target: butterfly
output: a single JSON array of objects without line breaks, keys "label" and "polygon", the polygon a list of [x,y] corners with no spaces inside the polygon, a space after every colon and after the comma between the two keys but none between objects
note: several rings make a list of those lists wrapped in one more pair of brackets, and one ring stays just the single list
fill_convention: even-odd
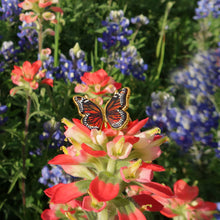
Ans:
[{"label": "butterfly", "polygon": [[129,101],[128,101],[130,94],[130,90],[127,86],[117,91],[117,89],[114,93],[111,99],[107,101],[106,105],[105,105],[104,109],[99,105],[90,100],[89,100],[87,96],[75,96],[74,95],[73,100],[77,107],[79,113],[82,117],[81,121],[84,125],[90,129],[101,129],[104,123],[105,124],[108,122],[111,127],[112,128],[118,130],[123,129],[128,123],[130,118],[129,117],[129,113],[126,111],[129,105]]}]

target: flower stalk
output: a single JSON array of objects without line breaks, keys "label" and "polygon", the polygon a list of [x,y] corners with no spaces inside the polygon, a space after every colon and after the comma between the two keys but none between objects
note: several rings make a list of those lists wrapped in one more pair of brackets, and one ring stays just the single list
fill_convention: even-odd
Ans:
[{"label": "flower stalk", "polygon": [[59,30],[60,20],[60,13],[56,13],[57,21],[57,22],[55,26],[55,36],[54,41],[55,39],[54,55],[54,67],[57,67],[58,65],[58,61],[59,63],[58,58],[59,42],[59,34],[60,28]]},{"label": "flower stalk", "polygon": [[[22,167],[24,175],[26,171],[26,159],[27,143],[27,137],[29,125],[29,120],[31,104],[31,99],[29,95],[28,94],[27,101],[26,113],[25,120],[25,124],[24,137],[24,141],[22,147]],[[26,198],[25,193],[26,189],[25,178],[22,178],[22,189],[21,187],[22,193],[22,199],[23,207],[27,206],[26,205]]]},{"label": "flower stalk", "polygon": [[107,171],[108,171],[113,174],[115,173],[115,169],[116,161],[112,159],[110,159],[108,160]]},{"label": "flower stalk", "polygon": [[108,216],[108,210],[107,209],[103,209],[102,211],[97,214],[97,220],[108,220],[109,219]]}]

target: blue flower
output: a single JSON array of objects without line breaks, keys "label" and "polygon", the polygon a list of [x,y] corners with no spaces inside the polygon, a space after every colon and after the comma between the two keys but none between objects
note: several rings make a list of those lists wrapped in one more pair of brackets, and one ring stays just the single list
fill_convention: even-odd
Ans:
[{"label": "blue flower", "polygon": [[60,183],[64,183],[64,184],[72,182],[73,178],[73,177],[65,173],[64,172],[60,166],[56,165],[51,165],[51,169],[50,170],[48,166],[44,166],[41,171],[41,176],[38,181],[42,184],[47,186],[50,187],[51,187]]},{"label": "blue flower", "polygon": [[2,45],[0,53],[3,57],[5,61],[10,63],[13,62],[13,63],[18,61],[17,55],[18,51],[16,49],[15,51],[14,44],[12,41],[4,41],[2,44]]},{"label": "blue flower", "polygon": [[52,56],[47,56],[43,61],[43,69],[46,69],[46,76],[44,77],[53,79],[55,78],[53,77],[58,75],[55,75],[59,73],[59,67],[54,67],[54,57]]},{"label": "blue flower", "polygon": [[195,10],[195,14],[196,14],[193,18],[196,20],[204,18],[209,16],[210,14],[215,18],[219,17],[220,13],[220,1],[218,0],[201,0],[197,2],[198,6]]},{"label": "blue flower", "polygon": [[17,33],[17,35],[20,39],[18,43],[20,47],[20,51],[24,51],[28,49],[36,49],[38,46],[38,34],[36,30],[36,23],[32,22],[33,23],[27,23],[24,21],[23,20],[22,25],[19,26],[20,33]]},{"label": "blue flower", "polygon": [[[169,127],[175,127],[173,123],[172,125],[173,120],[171,121],[168,120],[170,111],[171,111],[171,106],[175,100],[173,96],[171,96],[167,93],[163,92],[154,92],[151,94],[152,102],[150,107],[149,105],[146,109],[146,113],[150,118],[150,119],[146,125],[146,127],[160,127],[160,129],[164,132],[165,132],[171,128]],[[173,107],[171,116],[177,116],[177,113]]]},{"label": "blue flower", "polygon": [[0,17],[1,20],[9,20],[10,22],[15,21],[17,20],[20,13],[21,13],[22,9],[19,7],[18,6],[19,1],[17,0],[1,0],[1,4],[0,11],[2,13]]},{"label": "blue flower", "polygon": [[43,65],[44,69],[47,69],[46,76],[48,78],[64,79],[65,82],[70,81],[71,83],[74,81],[81,82],[81,81],[80,77],[86,72],[92,71],[92,67],[88,65],[87,64],[85,60],[85,52],[80,49],[78,44],[77,43],[74,47],[69,50],[69,54],[71,59],[67,59],[65,55],[61,54],[59,58],[59,65],[58,67],[54,67],[54,59],[52,56],[48,56],[43,62]]},{"label": "blue flower", "polygon": [[152,120],[149,125],[155,125],[161,127],[166,132],[168,132],[170,137],[185,151],[189,150],[191,147],[196,145],[207,146],[214,148],[217,157],[220,157],[220,146],[213,132],[216,132],[219,126],[219,122],[220,116],[216,109],[216,107],[213,102],[213,96],[219,86],[219,71],[220,73],[219,59],[220,55],[218,50],[197,54],[195,57],[190,63],[187,68],[176,71],[172,76],[171,81],[173,83],[171,91],[177,94],[176,100],[168,94],[164,92],[153,93],[151,97],[152,101],[151,106],[146,107],[146,113]]},{"label": "blue flower", "polygon": [[17,51],[14,47],[14,43],[11,41],[4,41],[2,44],[1,51],[0,49],[0,54],[2,58],[2,61],[0,63],[0,72],[2,72],[6,69],[10,67],[9,66],[12,64],[14,64],[19,61],[18,60],[17,53],[18,55],[18,49]]},{"label": "blue flower", "polygon": [[1,126],[7,122],[8,118],[7,116],[5,117],[2,116],[2,114],[6,113],[8,109],[9,108],[5,105],[1,105],[0,103],[0,126]]},{"label": "blue flower", "polygon": [[139,15],[133,18],[131,18],[131,23],[135,24],[139,27],[141,27],[143,25],[147,25],[149,23],[149,19],[145,16],[141,14],[142,15]]},{"label": "blue flower", "polygon": [[102,43],[103,44],[103,48],[105,51],[106,49],[108,54],[112,52],[111,51],[117,47],[117,50],[121,50],[123,47],[128,45],[130,41],[126,38],[129,36],[133,33],[132,30],[128,30],[129,23],[130,25],[129,19],[125,18],[122,10],[118,10],[120,11],[111,11],[109,17],[107,17],[105,22],[104,20],[101,24],[106,27],[107,30],[103,32],[102,38],[98,38],[98,41]]},{"label": "blue flower", "polygon": [[65,142],[64,141],[65,137],[63,133],[60,129],[60,124],[59,122],[55,122],[52,118],[52,120],[48,121],[43,124],[44,131],[39,135],[39,138],[42,144],[43,144],[43,141],[49,140],[50,142],[50,143],[49,147],[54,148],[63,146]]},{"label": "blue flower", "polygon": [[136,78],[140,80],[144,80],[145,78],[146,77],[142,74],[148,69],[148,65],[144,63],[143,59],[138,55],[137,50],[134,46],[128,46],[126,50],[121,52],[121,57],[118,58],[116,63],[115,66],[117,68],[125,75],[132,75]]},{"label": "blue flower", "polygon": [[87,65],[86,61],[85,60],[85,53],[79,48],[77,49],[75,48],[80,46],[76,45],[68,51],[71,58],[71,60],[68,60],[65,55],[62,54],[60,57],[60,70],[59,74],[64,80],[68,80],[71,82],[76,81],[81,82],[81,81],[80,77],[86,72],[90,72],[92,69],[92,67]]},{"label": "blue flower", "polygon": [[[107,58],[103,57],[101,59],[102,61],[114,66],[120,70],[122,74],[127,75],[132,75],[136,78],[140,80],[145,80],[144,72],[148,69],[148,65],[144,63],[144,62],[140,55],[139,55],[135,46],[131,46],[128,37],[134,32],[128,28],[130,24],[129,19],[125,18],[122,10],[118,11],[111,11],[109,17],[107,17],[105,21],[101,22],[104,27],[105,25],[107,30],[103,32],[102,38],[98,38],[98,41],[102,43],[102,48],[107,51]],[[147,22],[145,16],[140,16],[135,19],[138,23],[138,19],[142,22]],[[135,22],[134,19],[131,20]]]}]

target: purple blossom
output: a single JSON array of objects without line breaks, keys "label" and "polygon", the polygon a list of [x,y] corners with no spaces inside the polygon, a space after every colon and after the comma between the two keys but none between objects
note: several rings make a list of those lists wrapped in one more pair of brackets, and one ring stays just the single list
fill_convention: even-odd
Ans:
[{"label": "purple blossom", "polygon": [[[134,46],[131,46],[128,37],[134,32],[128,28],[130,24],[129,19],[125,18],[122,10],[118,11],[111,11],[109,16],[102,23],[104,27],[105,25],[107,30],[103,32],[102,38],[98,38],[98,41],[102,43],[103,49],[107,51],[107,58],[103,57],[100,59],[104,62],[114,66],[120,70],[122,74],[127,75],[132,75],[136,78],[140,80],[145,80],[144,72],[148,69],[148,65],[146,65]],[[140,15],[132,19],[133,22],[138,22],[147,23],[146,17]]]},{"label": "purple blossom", "polygon": [[210,16],[208,15],[212,15],[215,18],[219,17],[220,13],[220,0],[201,0],[197,2],[198,6],[195,10],[195,14],[197,14],[193,17],[196,21],[197,20]]},{"label": "purple blossom", "polygon": [[133,18],[131,18],[131,23],[135,24],[139,27],[141,27],[143,25],[147,25],[149,23],[149,19],[145,16],[141,14],[142,15],[139,15]]},{"label": "purple blossom", "polygon": [[5,61],[10,63],[11,62],[17,62],[18,60],[17,55],[18,51],[16,49],[15,51],[14,44],[12,41],[4,41],[2,44],[1,50],[0,53],[3,57]]},{"label": "purple blossom", "polygon": [[213,147],[217,157],[220,157],[220,142],[215,138],[214,131],[216,132],[218,128],[220,116],[213,101],[213,96],[219,86],[219,56],[220,58],[219,50],[215,50],[196,55],[187,68],[176,71],[172,76],[171,81],[173,82],[172,91],[177,94],[181,94],[175,98],[164,92],[153,93],[151,106],[146,107],[146,114],[151,117],[151,122],[145,126],[157,126],[161,127],[163,131],[168,132],[170,137],[185,151],[196,145]]},{"label": "purple blossom", "polygon": [[51,170],[48,166],[44,166],[41,171],[41,176],[38,181],[42,184],[47,186],[50,187],[51,187],[60,183],[64,183],[64,184],[72,182],[73,178],[73,177],[63,172],[63,170],[60,166],[56,165],[51,165]]},{"label": "purple blossom", "polygon": [[31,49],[36,49],[38,46],[38,34],[36,30],[36,23],[32,22],[33,23],[27,23],[24,21],[23,20],[22,25],[19,26],[20,33],[17,33],[17,35],[20,39],[18,43],[20,47],[20,50],[23,51]]},{"label": "purple blossom", "polygon": [[49,146],[51,148],[62,147],[60,146],[64,145],[64,141],[65,137],[63,133],[60,129],[60,123],[55,121],[53,119],[49,121],[48,121],[43,124],[44,131],[40,134],[39,138],[41,142],[42,145],[44,146],[43,142],[47,140],[49,140],[50,141]]},{"label": "purple blossom", "polygon": [[118,51],[119,50],[123,48],[123,47],[128,45],[130,41],[126,38],[132,34],[132,30],[129,30],[128,28],[130,24],[129,19],[125,18],[122,10],[118,10],[120,11],[111,11],[109,17],[108,16],[104,22],[103,20],[102,25],[106,27],[107,30],[103,32],[103,34],[102,38],[98,38],[98,41],[102,43],[103,50],[107,50],[108,55],[109,53],[110,55],[113,49],[114,51],[116,47]]},{"label": "purple blossom", "polygon": [[69,50],[69,55],[71,59],[67,59],[65,55],[61,53],[59,60],[59,65],[58,67],[54,67],[54,59],[52,56],[48,56],[43,62],[43,67],[48,70],[47,71],[46,75],[48,79],[49,78],[64,79],[65,82],[69,81],[71,82],[76,81],[81,82],[81,81],[80,77],[85,73],[83,72],[87,72],[91,71],[92,67],[88,65],[87,64],[85,60],[85,52],[80,49],[78,44],[77,43],[74,47]]},{"label": "purple blossom", "polygon": [[64,80],[68,80],[71,82],[76,81],[81,82],[81,81],[80,77],[86,72],[87,72],[91,71],[92,67],[88,65],[87,64],[85,60],[85,52],[80,49],[77,51],[73,50],[75,49],[73,48],[69,50],[69,54],[71,58],[71,60],[68,60],[65,55],[61,55],[60,58],[60,74]]},{"label": "purple blossom", "polygon": [[120,69],[121,72],[125,75],[132,75],[136,78],[140,80],[144,80],[145,78],[146,77],[142,74],[148,69],[148,65],[144,63],[143,59],[138,55],[137,50],[134,46],[128,46],[126,50],[121,52],[121,56],[117,59],[117,61],[115,65],[116,68]]},{"label": "purple blossom", "polygon": [[1,0],[1,5],[0,10],[1,14],[0,19],[3,20],[9,20],[10,22],[15,21],[17,20],[20,13],[21,13],[22,9],[18,7],[19,0],[18,2],[18,0]]}]

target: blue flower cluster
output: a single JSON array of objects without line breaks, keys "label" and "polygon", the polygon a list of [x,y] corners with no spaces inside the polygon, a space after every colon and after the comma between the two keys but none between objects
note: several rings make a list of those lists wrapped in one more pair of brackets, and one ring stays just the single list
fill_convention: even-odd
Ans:
[{"label": "blue flower cluster", "polygon": [[6,113],[8,109],[9,108],[5,105],[1,105],[0,103],[0,126],[2,126],[8,119],[7,115],[6,117],[3,117],[2,114]]},{"label": "blue flower cluster", "polygon": [[52,119],[52,120],[45,122],[43,125],[44,130],[42,134],[40,134],[39,138],[44,148],[45,148],[43,141],[49,140],[50,141],[49,146],[50,148],[54,148],[63,146],[65,142],[65,140],[64,142],[65,137],[63,133],[60,129],[60,122],[57,122]]},{"label": "blue flower cluster", "polygon": [[[43,67],[48,70],[47,71],[46,76],[48,78],[52,78],[56,77],[58,79],[64,79],[65,81],[69,81],[71,82],[76,81],[81,82],[81,81],[80,77],[86,72],[90,72],[92,69],[92,67],[88,65],[87,64],[85,60],[85,53],[79,47],[77,43],[76,46],[70,49],[69,52],[71,59],[67,59],[65,55],[61,54],[59,60],[59,65],[58,67],[54,67],[54,59],[52,56],[48,56],[48,57],[43,63]],[[78,48],[76,51],[76,47]]]},{"label": "blue flower cluster", "polygon": [[128,46],[125,51],[122,51],[121,53],[121,57],[120,57],[116,59],[117,61],[115,65],[116,68],[120,69],[121,72],[125,75],[131,75],[131,74],[136,78],[140,80],[144,80],[145,78],[146,77],[142,74],[148,69],[148,65],[144,63],[143,59],[138,55],[136,47],[132,46]]},{"label": "blue flower cluster", "polygon": [[30,23],[26,23],[24,20],[21,25],[19,27],[20,33],[17,33],[17,35],[20,39],[18,43],[20,47],[20,51],[22,51],[29,50],[33,48],[37,48],[38,44],[38,34],[36,30],[36,24],[34,22]]},{"label": "blue flower cluster", "polygon": [[2,44],[2,45],[1,49],[0,54],[4,56],[3,57],[5,61],[10,63],[13,62],[17,62],[18,60],[17,55],[18,51],[15,49],[14,44],[12,41],[4,41]]},{"label": "blue flower cluster", "polygon": [[179,87],[180,85],[186,89],[191,93],[197,95],[201,93],[206,96],[213,95],[220,86],[220,74],[219,76],[220,68],[220,48],[218,48],[218,49],[196,54],[194,58],[190,64],[189,64],[188,68],[183,71],[179,71],[175,72],[172,76],[172,80],[174,84],[175,86],[175,84]]},{"label": "blue flower cluster", "polygon": [[103,44],[103,48],[105,51],[106,49],[108,54],[112,52],[112,50],[119,51],[125,46],[129,45],[129,40],[126,38],[129,36],[133,33],[133,31],[128,29],[130,22],[125,16],[124,18],[124,14],[122,10],[118,10],[120,11],[111,11],[109,17],[106,18],[106,21],[103,21],[102,24],[104,26],[108,29],[107,30],[103,32],[103,34],[102,38],[98,38],[98,41],[102,43]]},{"label": "blue flower cluster", "polygon": [[17,17],[18,17],[22,10],[22,9],[18,7],[18,5],[19,1],[17,0],[1,0],[1,5],[0,10],[1,14],[0,19],[3,20],[9,20],[10,22],[15,21],[16,21]]},{"label": "blue flower cluster", "polygon": [[67,79],[71,82],[73,82],[75,80],[79,82],[81,82],[81,81],[80,77],[86,72],[90,72],[92,69],[92,67],[87,65],[87,64],[85,60],[85,53],[79,47],[78,50],[75,50],[75,48],[79,46],[76,43],[75,47],[71,48],[69,51],[69,55],[71,59],[71,60],[66,59],[66,58],[63,54],[60,58],[60,74],[65,80]]},{"label": "blue flower cluster", "polygon": [[[220,143],[218,143],[212,132],[213,130],[217,131],[219,124],[220,115],[219,115],[213,102],[213,95],[220,84],[220,79],[219,74],[220,70],[219,59],[220,57],[219,50],[216,50],[201,54],[197,54],[193,60],[188,66],[188,68],[177,71],[172,76],[172,83],[173,81],[172,91],[179,95],[175,101],[174,97],[164,92],[153,93],[151,106],[146,109],[147,115],[151,117],[152,121],[145,126],[159,126],[165,131],[169,132],[169,136],[186,151],[194,145],[199,144],[205,146],[214,147],[217,157],[220,157]],[[175,103],[176,107],[172,107]]]},{"label": "blue flower cluster", "polygon": [[73,177],[63,172],[63,170],[60,166],[56,165],[50,165],[52,166],[51,170],[48,166],[44,166],[41,171],[41,176],[38,181],[42,184],[47,186],[50,187],[51,187],[60,183],[65,183],[63,184],[69,183],[73,181]]},{"label": "blue flower cluster", "polygon": [[13,64],[17,62],[18,62],[18,56],[17,58],[18,50],[15,49],[14,44],[12,41],[4,41],[2,44],[1,50],[0,51],[0,55],[2,58],[0,64],[0,72],[2,72],[9,66],[7,65]]},{"label": "blue flower cluster", "polygon": [[165,92],[159,92],[161,91],[157,92],[153,92],[151,95],[152,103],[151,101],[151,106],[147,106],[146,108],[146,112],[149,117],[150,115],[150,117],[145,127],[151,127],[149,128],[156,127],[160,127],[160,128],[162,132],[166,132],[170,129],[172,128],[172,124],[171,124],[169,119],[167,116],[168,110],[169,112],[175,100],[175,98],[169,94]]},{"label": "blue flower cluster", "polygon": [[220,0],[201,0],[197,2],[198,6],[199,7],[195,9],[195,14],[196,14],[193,18],[196,20],[198,20],[209,16],[210,14],[215,18],[219,17],[220,13]]},{"label": "blue flower cluster", "polygon": [[149,23],[149,19],[143,15],[142,14],[133,18],[131,18],[131,23],[135,24],[139,27],[141,27],[143,25],[147,25]]},{"label": "blue flower cluster", "polygon": [[[109,64],[113,65],[120,70],[123,74],[128,75],[133,75],[136,79],[144,80],[145,78],[143,74],[148,68],[147,64],[144,64],[143,60],[137,52],[137,49],[133,46],[130,45],[129,36],[132,36],[133,31],[129,29],[130,21],[124,15],[123,10],[117,11],[111,11],[109,17],[107,17],[105,21],[102,22],[102,25],[106,27],[107,30],[103,32],[102,38],[98,38],[98,41],[102,43],[102,47],[107,53],[107,58],[100,58],[105,62]],[[149,24],[149,20],[143,15],[140,15],[134,18],[131,18],[131,22],[136,25],[138,29],[143,25]]]}]

